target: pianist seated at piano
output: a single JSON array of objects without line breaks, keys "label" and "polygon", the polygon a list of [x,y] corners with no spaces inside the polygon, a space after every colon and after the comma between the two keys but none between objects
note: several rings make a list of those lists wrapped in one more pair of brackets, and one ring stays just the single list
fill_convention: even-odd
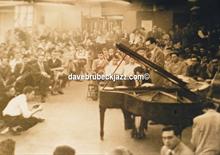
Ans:
[{"label": "pianist seated at piano", "polygon": [[[193,118],[201,114],[202,112],[202,103],[210,101],[205,97],[199,95],[200,91],[208,88],[209,84],[203,82],[203,83],[192,78],[181,75],[182,76],[177,76],[167,71],[162,67],[156,63],[144,57],[138,53],[130,49],[124,45],[119,43],[115,45],[119,50],[128,55],[137,61],[138,63],[148,67],[157,74],[160,74],[160,78],[163,78],[173,84],[169,87],[163,87],[163,85],[156,85],[152,81],[153,86],[145,88],[139,86],[143,85],[143,81],[138,82],[136,88],[118,89],[108,90],[104,89],[100,90],[100,106],[99,104],[100,112],[100,136],[103,141],[104,134],[104,118],[106,109],[111,108],[118,108],[122,109],[124,115],[125,121],[125,129],[132,129],[131,137],[140,139],[145,137],[145,132],[150,124],[147,122],[151,121],[158,124],[169,125],[175,125],[182,131],[187,127],[192,125]],[[138,128],[135,121],[136,116],[143,118]],[[143,66],[136,68],[136,73],[140,74],[144,72]],[[153,80],[153,78],[150,73],[150,79]],[[114,68],[116,68],[117,64],[116,62]]]},{"label": "pianist seated at piano", "polygon": [[[141,66],[136,66],[138,67],[134,68],[134,75],[143,75],[148,73],[147,69],[146,68]],[[143,86],[147,83],[151,83],[151,82],[150,78],[149,80],[144,80],[146,79],[142,80],[135,80],[135,87],[139,87]]]}]

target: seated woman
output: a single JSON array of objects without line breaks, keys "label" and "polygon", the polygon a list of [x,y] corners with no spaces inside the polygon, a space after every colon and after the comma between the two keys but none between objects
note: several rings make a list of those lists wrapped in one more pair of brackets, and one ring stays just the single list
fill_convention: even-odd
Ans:
[{"label": "seated woman", "polygon": [[17,96],[10,100],[8,104],[5,108],[2,113],[3,115],[3,119],[5,122],[5,130],[1,132],[2,134],[5,133],[10,130],[11,132],[15,134],[19,134],[22,130],[23,131],[27,130],[32,127],[38,123],[43,121],[44,119],[37,118],[33,116],[37,112],[42,110],[42,107],[38,105],[33,106],[32,110],[29,110],[28,106],[28,102],[33,99],[34,95],[34,90],[32,87],[28,86],[26,86],[23,91],[23,94],[21,94]]}]

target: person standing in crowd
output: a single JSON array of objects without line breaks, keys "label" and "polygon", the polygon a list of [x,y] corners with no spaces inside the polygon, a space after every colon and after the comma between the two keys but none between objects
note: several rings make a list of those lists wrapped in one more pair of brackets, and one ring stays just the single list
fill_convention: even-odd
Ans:
[{"label": "person standing in crowd", "polygon": [[40,122],[44,121],[44,119],[34,117],[33,115],[39,111],[43,110],[42,109],[42,107],[37,105],[38,106],[34,106],[32,110],[29,110],[28,105],[29,101],[33,100],[34,94],[35,93],[33,88],[30,86],[28,86],[24,88],[23,93],[11,99],[8,104],[5,108],[2,113],[3,115],[3,120],[5,121],[5,125],[6,127],[4,131],[5,132],[2,131],[1,133],[4,133],[10,130],[11,131],[16,134],[21,133],[19,132],[27,130],[35,125]]},{"label": "person standing in crowd", "polygon": [[193,144],[195,152],[195,155],[219,155],[220,153],[220,136],[219,138],[220,132],[220,115],[216,110],[216,108],[214,104],[212,103],[205,103],[204,106],[204,111],[205,113],[201,115],[194,118],[193,123],[192,134],[191,143]]},{"label": "person standing in crowd", "polygon": [[161,149],[160,155],[194,155],[193,151],[180,140],[180,134],[177,128],[173,126],[167,126],[162,129],[162,140],[164,144],[164,145]]},{"label": "person standing in crowd", "polygon": [[[161,49],[157,46],[156,39],[152,37],[148,37],[150,38],[147,38],[146,43],[147,44],[145,44],[150,51],[151,53],[150,61],[163,68],[164,68],[165,61],[164,59],[164,55]],[[155,86],[163,86],[164,84],[164,78],[162,77],[154,71],[152,70],[150,70],[150,78],[152,82]]]},{"label": "person standing in crowd", "polygon": [[53,154],[54,155],[75,155],[75,149],[71,147],[66,145],[61,145],[63,146],[57,146],[54,151]]}]

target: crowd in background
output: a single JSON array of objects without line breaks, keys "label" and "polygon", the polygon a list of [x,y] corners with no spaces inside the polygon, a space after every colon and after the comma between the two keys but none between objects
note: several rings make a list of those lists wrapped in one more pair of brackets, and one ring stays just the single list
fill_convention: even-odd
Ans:
[{"label": "crowd in background", "polygon": [[132,33],[126,33],[119,30],[103,32],[96,30],[92,32],[80,31],[61,31],[49,29],[45,29],[41,32],[37,30],[19,29],[10,30],[7,35],[5,42],[0,44],[0,90],[4,90],[8,86],[13,85],[19,94],[26,85],[34,86],[38,91],[44,101],[50,87],[51,94],[63,94],[62,90],[68,81],[66,76],[71,73],[76,74],[96,73],[101,74],[113,74],[118,63],[123,59],[122,64],[114,74],[124,74],[125,76],[135,74],[134,70],[139,64],[128,56],[125,57],[120,51],[115,48],[114,43],[119,42],[124,43],[135,51],[149,59],[151,54],[145,45],[146,38],[153,37],[157,40],[157,45],[163,50],[165,57],[165,69],[175,75],[186,75],[201,80],[209,79],[213,78],[218,69],[220,53],[220,26],[215,26],[208,29],[204,26],[195,26],[189,24],[184,27],[175,25],[173,29],[168,32],[154,25],[151,32],[146,32],[144,28],[135,29]]},{"label": "crowd in background", "polygon": [[123,59],[123,61],[115,74],[123,74],[126,76],[135,74],[134,70],[139,64],[127,55],[124,59],[124,55],[113,46],[117,42],[121,42],[125,44],[135,51],[149,59],[151,54],[145,45],[146,38],[153,37],[157,40],[157,45],[163,50],[165,57],[165,69],[175,75],[186,75],[201,80],[212,79],[218,69],[220,52],[220,27],[216,26],[209,30],[204,26],[194,26],[189,24],[183,27],[175,25],[173,29],[167,32],[157,26],[153,26],[152,31],[146,32],[144,28],[135,29],[132,33],[126,33],[119,30],[105,32],[101,32],[97,30],[93,32],[79,31],[61,31],[49,29],[45,29],[42,31],[23,29],[15,29],[8,32],[5,42],[0,44],[0,90],[4,90],[8,86],[14,86],[17,93],[21,93],[23,88],[28,85],[34,86],[41,96],[43,102],[50,89],[52,95],[57,94],[63,94],[63,89],[68,81],[67,77],[70,73],[77,74],[97,73],[100,74],[113,74],[119,62]]}]

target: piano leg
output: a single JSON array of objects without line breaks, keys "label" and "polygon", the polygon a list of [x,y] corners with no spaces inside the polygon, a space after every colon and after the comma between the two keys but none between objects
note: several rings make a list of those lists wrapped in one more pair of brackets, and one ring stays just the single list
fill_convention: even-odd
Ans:
[{"label": "piano leg", "polygon": [[148,120],[143,117],[141,117],[141,120],[139,129],[138,138],[140,139],[145,138],[146,134],[145,136],[145,130],[149,129],[148,128]]},{"label": "piano leg", "polygon": [[106,108],[104,108],[100,106],[99,105],[100,113],[100,136],[101,140],[104,140],[104,124],[105,114]]}]

